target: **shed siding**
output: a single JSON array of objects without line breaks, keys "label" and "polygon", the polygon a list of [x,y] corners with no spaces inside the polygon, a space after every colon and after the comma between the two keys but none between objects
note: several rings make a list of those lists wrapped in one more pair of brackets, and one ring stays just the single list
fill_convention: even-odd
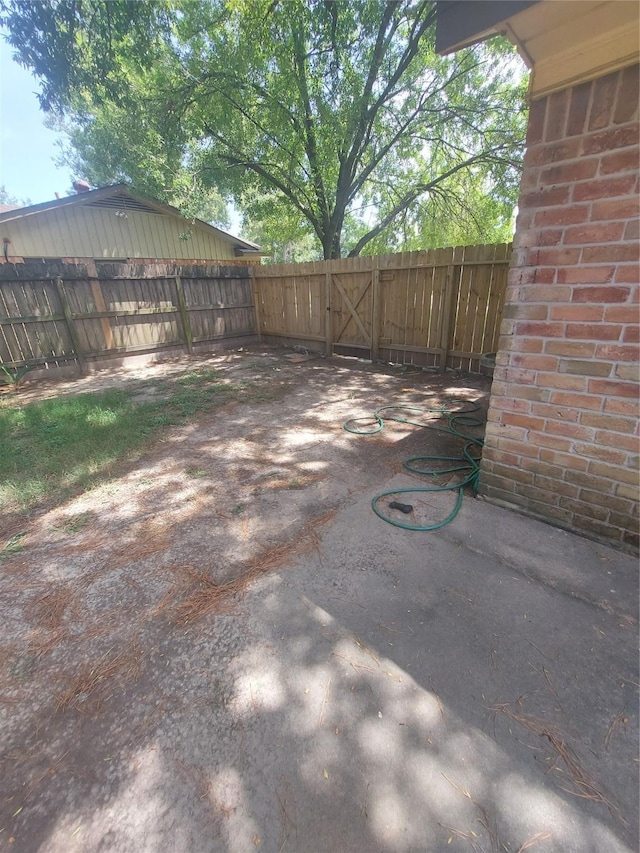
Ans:
[{"label": "shed siding", "polygon": [[638,463],[639,257],[638,226],[640,210],[638,195],[639,157],[638,94],[639,66],[635,66],[548,96],[532,105],[512,264],[488,418],[479,492],[489,500],[513,507],[578,532],[634,548],[638,548]]},{"label": "shed siding", "polygon": [[88,257],[108,259],[145,258],[169,258],[180,260],[234,259],[233,245],[222,237],[208,232],[200,226],[167,214],[155,214],[129,210],[100,209],[89,205],[82,205],[47,211],[0,224],[0,238],[10,238],[10,252],[12,256],[53,258],[66,257]]}]

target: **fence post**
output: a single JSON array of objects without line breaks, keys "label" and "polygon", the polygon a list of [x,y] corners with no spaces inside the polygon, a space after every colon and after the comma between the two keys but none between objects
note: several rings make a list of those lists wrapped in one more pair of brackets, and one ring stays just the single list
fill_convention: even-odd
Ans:
[{"label": "fence post", "polygon": [[443,314],[441,342],[440,372],[445,373],[448,355],[449,339],[451,327],[452,305],[454,290],[454,264],[452,263],[447,268],[445,283],[445,289],[443,301]]},{"label": "fence post", "polygon": [[193,338],[187,310],[186,301],[180,275],[176,275],[175,280],[178,305],[180,315],[183,329],[183,333],[188,352],[190,355],[193,351]]},{"label": "fence post", "polygon": [[372,315],[371,338],[371,359],[374,363],[379,360],[379,343],[380,321],[381,307],[379,290],[380,282],[379,259],[377,255],[373,259],[374,262],[372,272]]},{"label": "fence post", "polygon": [[332,282],[332,275],[328,263],[325,273],[325,302],[326,306],[325,317],[325,352],[327,356],[332,356],[332,318],[331,314],[332,310],[331,298]]},{"label": "fence post", "polygon": [[57,292],[65,319],[66,324],[72,344],[74,348],[81,374],[86,374],[86,364],[74,322],[74,318],[69,306],[66,295],[63,282],[61,276],[56,276],[54,280]]},{"label": "fence post", "polygon": [[260,297],[258,281],[258,276],[256,276],[253,265],[250,270],[251,279],[254,304],[254,312],[256,328],[256,331],[258,343],[262,343],[261,324],[261,317],[259,301]]}]

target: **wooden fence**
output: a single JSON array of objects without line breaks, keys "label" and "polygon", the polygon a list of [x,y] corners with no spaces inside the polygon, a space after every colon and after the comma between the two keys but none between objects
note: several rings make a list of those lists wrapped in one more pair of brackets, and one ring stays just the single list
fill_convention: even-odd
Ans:
[{"label": "wooden fence", "polygon": [[481,355],[497,350],[511,248],[510,244],[460,247],[400,254],[291,265],[254,267],[258,331],[262,338],[340,354],[354,355],[380,360],[478,371]]},{"label": "wooden fence", "polygon": [[511,248],[509,244],[446,249],[303,264],[249,267],[163,263],[113,263],[84,259],[0,264],[0,365],[52,368],[73,364],[84,370],[90,362],[174,348],[190,352],[233,340],[260,337],[269,342],[304,345],[310,349],[389,361],[478,371],[481,355],[497,350]]},{"label": "wooden fence", "polygon": [[10,367],[25,365],[52,368],[74,363],[84,371],[87,362],[174,347],[191,352],[199,344],[235,339],[256,335],[251,273],[247,266],[208,266],[200,265],[105,263],[82,259],[73,264],[60,261],[27,262],[19,265],[0,265],[0,363]]}]

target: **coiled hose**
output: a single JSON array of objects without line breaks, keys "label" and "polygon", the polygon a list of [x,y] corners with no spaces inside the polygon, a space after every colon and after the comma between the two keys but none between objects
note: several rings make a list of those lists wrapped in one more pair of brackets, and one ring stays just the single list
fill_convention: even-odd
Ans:
[{"label": "coiled hose", "polygon": [[[431,476],[456,473],[463,475],[463,479],[451,485],[404,488],[384,492],[375,496],[372,501],[372,509],[377,516],[393,526],[412,531],[432,531],[442,528],[455,518],[460,508],[465,486],[471,486],[475,493],[478,483],[481,451],[484,441],[467,433],[465,429],[482,426],[484,422],[470,414],[480,408],[476,402],[459,399],[453,399],[435,408],[399,405],[380,406],[370,417],[351,418],[342,425],[346,431],[358,435],[373,435],[383,430],[386,420],[450,433],[466,442],[459,457],[439,456],[414,456],[404,461],[403,466],[411,472]],[[378,504],[384,498],[395,495],[412,493],[443,492],[457,491],[456,501],[453,509],[444,520],[428,525],[416,525],[396,519],[384,513]],[[445,420],[445,425],[423,422],[399,413],[418,413],[417,417],[428,415]],[[447,467],[425,468],[426,463],[441,462],[455,463]],[[370,428],[359,425],[363,422],[370,423],[373,419],[374,425]],[[399,504],[395,505],[404,512],[412,509]]]}]

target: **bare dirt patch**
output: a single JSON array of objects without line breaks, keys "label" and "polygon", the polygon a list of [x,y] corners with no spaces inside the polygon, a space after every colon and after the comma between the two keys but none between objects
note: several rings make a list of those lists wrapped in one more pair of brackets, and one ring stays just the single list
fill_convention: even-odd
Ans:
[{"label": "bare dirt patch", "polygon": [[195,367],[213,368],[236,387],[251,390],[183,427],[170,428],[143,456],[122,468],[112,480],[63,504],[46,508],[0,532],[0,545],[20,528],[20,548],[0,562],[0,617],[3,627],[0,649],[0,719],[4,747],[0,767],[0,844],[14,838],[23,850],[42,849],[55,814],[72,795],[87,795],[105,774],[104,743],[121,762],[158,721],[181,701],[179,672],[160,682],[153,674],[171,658],[173,649],[197,648],[200,632],[224,631],[223,615],[238,605],[246,588],[263,574],[286,565],[293,556],[318,546],[320,532],[340,507],[400,469],[401,461],[414,453],[458,454],[462,443],[450,434],[395,423],[376,435],[361,438],[343,431],[345,419],[365,416],[384,404],[427,405],[453,397],[478,401],[485,410],[490,386],[487,377],[426,373],[420,370],[317,357],[291,361],[283,349],[256,347],[203,358],[186,358],[136,371],[104,372],[72,382],[33,384],[20,393],[23,399],[99,390],[121,383],[140,386],[140,399],[163,392],[147,383]]}]

